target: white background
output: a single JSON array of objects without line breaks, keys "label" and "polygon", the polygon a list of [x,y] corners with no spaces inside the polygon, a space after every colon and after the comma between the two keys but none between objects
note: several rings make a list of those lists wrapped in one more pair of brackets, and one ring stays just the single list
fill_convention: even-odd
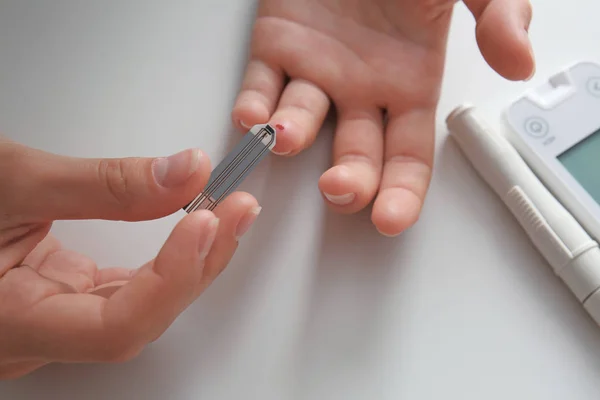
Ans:
[{"label": "white background", "polygon": [[[459,2],[451,32],[448,61],[438,118],[436,171],[426,205],[418,225],[397,239],[381,238],[370,224],[368,211],[358,216],[336,216],[327,211],[317,190],[317,179],[329,165],[331,126],[327,125],[313,149],[292,160],[269,158],[242,187],[257,196],[265,210],[223,276],[162,337],[134,361],[122,365],[50,366],[22,380],[0,384],[0,399],[40,399],[261,399],[461,399],[591,400],[600,397],[600,331],[550,271],[506,209],[471,169],[452,142],[446,142],[445,116],[462,101],[477,103],[485,114],[498,120],[500,110],[527,87],[524,83],[509,83],[495,74],[482,60],[474,39],[474,20]],[[255,3],[247,0],[150,1],[0,0],[0,130],[16,140],[60,154],[109,157],[166,155],[191,146],[200,146],[218,160],[237,137],[231,130],[229,113],[241,79]],[[571,62],[583,59],[600,61],[600,3],[596,0],[536,0],[531,35],[537,55],[538,74],[532,85]],[[147,223],[74,222],[57,224],[55,232],[66,244],[93,256],[101,266],[136,266],[153,257],[181,213],[166,219]]]}]

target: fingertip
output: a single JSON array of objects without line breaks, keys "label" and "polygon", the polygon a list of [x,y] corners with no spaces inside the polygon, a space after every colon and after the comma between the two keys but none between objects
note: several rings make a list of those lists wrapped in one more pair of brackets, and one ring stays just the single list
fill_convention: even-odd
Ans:
[{"label": "fingertip", "polygon": [[174,206],[179,210],[198,196],[205,188],[209,181],[212,170],[212,164],[208,155],[200,149],[191,149],[195,152],[197,159],[195,166],[191,175],[181,189],[177,188],[177,191],[173,191],[171,195],[175,197],[171,200],[176,200],[176,203],[173,201]]},{"label": "fingertip", "polygon": [[381,234],[388,237],[394,237],[399,235],[414,225],[417,221],[421,212],[422,204],[421,200],[415,194],[408,190],[400,188],[390,188],[381,192],[377,198],[374,205],[372,215],[372,222]]},{"label": "fingertip", "polygon": [[528,38],[518,38],[513,36],[505,35],[503,40],[500,35],[494,33],[495,29],[489,26],[486,26],[478,31],[477,38],[482,55],[488,64],[500,75],[506,79],[512,81],[526,81],[532,78],[535,71],[535,61],[532,48]]},{"label": "fingertip", "polygon": [[216,279],[227,266],[237,249],[240,238],[250,230],[251,226],[257,218],[261,210],[258,201],[250,194],[243,192],[235,192],[229,196],[215,209],[215,213],[220,219],[219,229],[213,246],[207,257],[201,283],[195,292],[197,296]]},{"label": "fingertip", "polygon": [[273,152],[278,155],[292,156],[299,153],[311,145],[315,141],[329,110],[331,102],[326,92],[312,82],[301,79],[293,79],[287,84],[279,102],[278,108],[271,118],[271,124],[278,129],[277,143]]},{"label": "fingertip", "polygon": [[177,223],[158,255],[154,264],[154,270],[160,275],[164,277],[169,276],[174,273],[173,264],[175,262],[190,265],[194,265],[198,260],[198,243],[210,236],[210,232],[211,225],[218,219],[212,211],[202,209],[186,215]]},{"label": "fingertip", "polygon": [[218,207],[216,211],[222,210],[224,208],[230,209],[232,208],[246,208],[258,204],[258,200],[251,194],[243,191],[236,191],[229,195]]},{"label": "fingertip", "polygon": [[523,1],[508,2],[494,1],[489,3],[482,12],[476,13],[477,21],[476,36],[479,48],[485,60],[495,71],[508,80],[516,81],[529,80],[535,72],[535,59],[528,32],[532,16],[531,4],[527,1]]},{"label": "fingertip", "polygon": [[278,119],[274,119],[269,123],[277,128],[277,143],[272,151],[275,155],[284,156],[291,156],[300,152],[305,148],[306,134],[302,128],[302,127],[295,123],[288,121]]},{"label": "fingertip", "polygon": [[184,217],[176,227],[173,232],[174,234],[172,240],[175,251],[181,252],[181,256],[187,252],[189,261],[196,261],[196,252],[199,252],[202,259],[202,254],[208,252],[212,243],[214,231],[220,225],[220,220],[218,216],[211,211],[202,209],[191,213]]},{"label": "fingertip", "polygon": [[[222,232],[223,241],[230,243],[231,246],[236,246],[240,239],[249,231],[263,209],[255,197],[248,193],[242,192],[236,192],[229,197],[220,210],[216,210],[218,215],[223,215],[224,220]],[[226,245],[222,248],[230,247]]]},{"label": "fingertip", "polygon": [[367,205],[369,201],[355,173],[347,165],[339,165],[333,167],[324,173],[320,178],[318,186],[328,206],[339,212],[348,214],[358,212]]},{"label": "fingertip", "polygon": [[199,228],[206,227],[217,217],[211,210],[201,209],[196,211],[189,214],[183,218],[180,225],[183,226],[190,225],[190,227],[198,229]]},{"label": "fingertip", "polygon": [[224,233],[229,237],[235,237],[236,235],[237,228],[241,220],[255,209],[260,207],[256,198],[250,194],[245,192],[234,192],[223,201],[215,210],[215,215],[221,219],[220,231]]},{"label": "fingertip", "polygon": [[[107,185],[112,196],[122,200],[121,210],[128,215],[121,219],[131,220],[145,220],[159,218],[173,213],[180,209],[187,203],[196,197],[204,188],[208,182],[211,174],[211,162],[209,156],[200,149],[192,148],[168,156],[141,160],[146,167],[143,174],[149,178],[144,181],[151,183],[144,194],[134,183],[134,179],[121,178],[118,168],[110,174],[112,183]],[[130,174],[135,176],[135,164],[133,160]],[[141,196],[145,194],[145,198]]]},{"label": "fingertip", "polygon": [[251,59],[247,66],[245,75],[241,90],[237,97],[232,113],[233,122],[237,128],[245,132],[249,130],[253,125],[266,123],[274,112],[285,83],[285,75],[282,69],[275,65],[271,65],[259,59]]},{"label": "fingertip", "polygon": [[[195,148],[179,152],[168,157],[155,158],[151,162],[151,173],[155,182],[159,188],[159,193],[165,194],[172,200],[182,198],[189,199],[194,197],[207,185],[211,172],[211,163],[208,155],[199,149]],[[155,201],[147,205],[155,208],[157,204],[166,204],[166,199],[164,198],[159,202]],[[180,206],[179,202],[174,204]]]},{"label": "fingertip", "polygon": [[196,153],[197,161],[196,166],[192,176],[199,182],[196,183],[203,187],[207,184],[210,177],[211,172],[212,168],[211,162],[209,156],[203,151],[199,149],[192,149],[192,151]]},{"label": "fingertip", "polygon": [[232,112],[232,122],[237,129],[244,133],[251,129],[254,125],[267,123],[271,115],[267,106],[250,93],[246,92],[241,92]]}]

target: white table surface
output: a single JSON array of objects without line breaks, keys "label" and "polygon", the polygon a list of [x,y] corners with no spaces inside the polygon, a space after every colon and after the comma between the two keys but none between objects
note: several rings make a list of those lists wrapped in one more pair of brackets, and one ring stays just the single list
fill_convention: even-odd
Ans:
[{"label": "white table surface", "polygon": [[[525,83],[509,83],[495,74],[482,60],[474,39],[474,21],[463,5],[458,3],[449,43],[448,62],[438,116],[436,170],[426,205],[418,225],[397,239],[381,238],[370,224],[368,212],[355,216],[335,216],[326,209],[317,190],[317,180],[329,164],[331,125],[325,127],[313,149],[292,160],[269,158],[243,186],[260,200],[265,210],[223,276],[162,337],[135,360],[123,365],[50,366],[22,380],[0,384],[0,399],[40,399],[216,399],[476,399],[579,400],[600,398],[600,332],[564,286],[555,278],[507,210],[475,174],[452,142],[446,142],[445,116],[459,103],[470,100],[497,121],[500,109],[527,87]],[[255,2],[246,0],[148,1],[0,0],[0,130],[14,139],[49,151],[80,156],[160,156],[198,145],[217,160],[238,136],[232,136],[229,114],[241,77]],[[531,84],[540,82],[555,70],[582,58],[600,62],[600,3],[596,0],[535,0],[531,35],[537,54],[538,75]],[[97,222],[57,223],[55,233],[69,245],[96,258],[100,266],[137,266],[153,256],[181,214],[163,220],[136,224]]]}]

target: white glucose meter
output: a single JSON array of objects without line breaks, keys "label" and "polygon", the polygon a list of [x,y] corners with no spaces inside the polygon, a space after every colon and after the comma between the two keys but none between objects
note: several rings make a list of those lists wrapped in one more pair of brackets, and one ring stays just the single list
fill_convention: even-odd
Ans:
[{"label": "white glucose meter", "polygon": [[593,238],[600,241],[600,65],[589,62],[580,62],[554,75],[545,83],[527,92],[520,98],[509,106],[504,115],[508,127],[506,136],[526,162],[552,193],[570,212]]}]

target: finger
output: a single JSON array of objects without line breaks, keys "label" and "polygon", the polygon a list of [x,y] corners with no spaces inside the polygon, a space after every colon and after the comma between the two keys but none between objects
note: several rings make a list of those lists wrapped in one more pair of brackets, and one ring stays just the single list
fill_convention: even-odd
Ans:
[{"label": "finger", "polygon": [[261,212],[261,208],[255,198],[248,194],[241,192],[237,192],[232,194],[220,204],[214,212],[220,220],[219,229],[217,236],[212,249],[207,258],[203,276],[200,285],[198,286],[194,297],[199,296],[221,273],[228,264],[233,256],[238,245],[238,241],[247,233]]},{"label": "finger", "polygon": [[263,61],[254,59],[249,62],[240,92],[236,100],[232,113],[232,118],[236,128],[246,131],[256,124],[266,123],[270,118],[277,106],[278,101],[285,84],[285,75],[282,69],[269,65]]},{"label": "finger", "polygon": [[140,270],[130,282],[111,297],[105,309],[105,317],[110,324],[129,326],[135,322],[136,329],[146,342],[163,333],[174,320],[188,305],[203,274],[206,258],[212,247],[218,230],[219,220],[211,211],[201,210],[188,215],[178,224],[153,262]]},{"label": "finger", "polygon": [[482,54],[491,67],[495,69],[498,73],[508,79],[515,80],[526,80],[532,77],[535,72],[535,60],[531,44],[528,35],[528,31],[532,16],[532,8],[529,0],[463,0],[477,21],[476,37]]},{"label": "finger", "polygon": [[353,213],[362,209],[371,202],[376,194],[380,182],[382,166],[384,137],[383,136],[383,117],[380,110],[373,109],[366,111],[340,111],[333,147],[334,166],[323,174],[319,182],[319,187],[327,203],[335,210],[346,213]]},{"label": "finger", "polygon": [[435,112],[431,110],[415,110],[396,116],[391,116],[386,134],[385,160],[380,190],[373,207],[372,220],[379,231],[386,236],[396,236],[414,224],[419,217],[430,181],[433,160]]},{"label": "finger", "polygon": [[271,124],[277,128],[277,142],[273,152],[280,155],[291,155],[296,154],[308,147],[313,143],[327,115],[331,103],[325,92],[310,82],[296,78],[287,85],[283,93],[277,110],[271,118]]},{"label": "finger", "polygon": [[[137,272],[129,283],[123,287],[110,298],[106,311],[106,318],[111,318],[115,321],[135,321],[136,329],[143,328],[142,333],[149,343],[161,335],[178,315],[194,301],[204,288],[211,284],[226,266],[237,248],[237,240],[246,233],[260,211],[256,199],[247,193],[233,193],[220,204],[214,214],[207,211],[198,211],[185,218],[206,219],[207,223],[196,222],[197,226],[178,226],[155,260],[152,267],[146,267]],[[212,221],[218,221],[217,225],[210,221],[212,215]]]},{"label": "finger", "polygon": [[13,215],[20,215],[31,221],[63,219],[99,219],[132,221],[158,218],[173,213],[193,199],[204,188],[210,173],[210,163],[207,157],[198,150],[187,150],[166,158],[84,159],[59,156],[33,149],[14,143],[0,143],[0,171],[13,171],[9,174],[0,174],[0,187],[12,195],[0,198],[0,208]]}]

